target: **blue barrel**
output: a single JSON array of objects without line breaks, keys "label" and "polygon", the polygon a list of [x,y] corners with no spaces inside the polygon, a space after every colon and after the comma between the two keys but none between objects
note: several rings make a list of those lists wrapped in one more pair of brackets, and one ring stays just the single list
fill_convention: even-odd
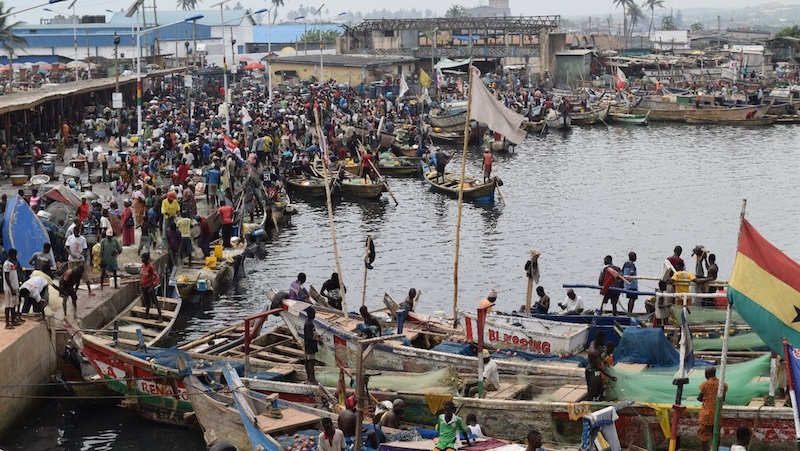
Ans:
[{"label": "blue barrel", "polygon": [[55,172],[55,161],[46,159],[47,160],[43,160],[42,167],[42,172],[47,175],[53,177]]}]

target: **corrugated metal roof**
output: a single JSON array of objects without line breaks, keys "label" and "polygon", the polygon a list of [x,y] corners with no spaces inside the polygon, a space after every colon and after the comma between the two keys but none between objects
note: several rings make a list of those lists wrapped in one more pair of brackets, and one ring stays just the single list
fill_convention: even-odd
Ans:
[{"label": "corrugated metal roof", "polygon": [[563,50],[555,53],[556,56],[583,56],[595,52],[591,49],[572,49],[570,50]]},{"label": "corrugated metal roof", "polygon": [[[386,56],[364,55],[349,54],[345,55],[340,54],[334,55],[325,54],[323,58],[323,63],[330,66],[353,67],[380,67],[397,64],[405,64],[417,61],[417,59],[412,57],[396,56]],[[319,55],[299,55],[297,56],[283,56],[274,58],[272,62],[279,63],[284,63],[307,64],[312,65],[319,64],[320,59]]]}]

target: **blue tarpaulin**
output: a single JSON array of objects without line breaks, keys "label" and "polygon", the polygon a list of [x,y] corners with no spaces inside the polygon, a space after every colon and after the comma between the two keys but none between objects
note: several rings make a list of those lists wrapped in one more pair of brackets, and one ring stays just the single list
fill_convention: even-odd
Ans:
[{"label": "blue tarpaulin", "polygon": [[663,330],[659,328],[627,328],[624,332],[614,353],[614,363],[635,363],[646,364],[655,367],[677,367],[679,363],[679,352],[674,349],[665,336]]}]

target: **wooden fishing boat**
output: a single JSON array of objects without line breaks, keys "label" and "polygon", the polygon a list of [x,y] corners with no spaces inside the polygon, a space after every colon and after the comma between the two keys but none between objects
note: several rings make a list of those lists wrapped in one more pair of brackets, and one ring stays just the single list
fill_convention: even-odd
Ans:
[{"label": "wooden fishing boat", "polygon": [[435,169],[423,163],[422,169],[423,171],[423,177],[433,190],[458,198],[459,194],[459,184],[463,183],[463,199],[483,201],[493,201],[495,189],[497,185],[497,178],[494,177],[489,181],[485,183],[469,177],[465,177],[462,183],[461,177],[453,173],[446,172],[443,176],[436,176],[438,175]]},{"label": "wooden fishing boat", "polygon": [[572,120],[570,115],[563,115],[559,114],[558,116],[551,118],[545,118],[546,128],[554,130],[569,129],[572,124]]},{"label": "wooden fishing boat", "polygon": [[374,182],[367,180],[362,177],[346,177],[342,180],[337,180],[334,184],[334,189],[341,192],[343,195],[356,198],[365,199],[379,199],[385,189],[383,183],[378,182]]},{"label": "wooden fishing boat", "polygon": [[443,131],[439,132],[435,131],[431,131],[429,134],[430,138],[435,142],[447,144],[463,144],[464,140],[463,123],[461,131]]},{"label": "wooden fishing boat", "polygon": [[620,112],[635,114],[646,114],[649,110],[650,114],[649,120],[655,121],[686,122],[686,116],[698,119],[726,119],[724,120],[738,119],[745,120],[748,113],[755,111],[754,118],[760,118],[767,114],[769,108],[769,104],[756,106],[740,107],[724,107],[712,105],[705,105],[698,108],[693,104],[685,104],[684,108],[666,109],[653,109],[633,108],[629,110],[617,109],[612,109],[611,113]]},{"label": "wooden fishing boat", "polygon": [[291,177],[286,180],[288,188],[292,190],[298,195],[316,198],[324,198],[326,195],[326,190],[323,178],[307,176],[302,177]]},{"label": "wooden fishing boat", "polygon": [[647,125],[649,120],[650,111],[646,112],[648,113],[643,114],[621,113],[609,113],[609,117],[610,117],[612,121],[624,124],[637,125]]},{"label": "wooden fishing boat", "polygon": [[[381,131],[379,140],[378,141],[378,148],[383,149],[390,148],[395,140],[395,134],[386,132],[387,131]],[[368,129],[356,126],[353,126],[353,132],[362,138],[362,141],[371,134]],[[364,144],[368,144],[366,141]]]},{"label": "wooden fishing boat", "polygon": [[444,130],[458,129],[459,127],[463,132],[464,125],[467,119],[467,115],[466,110],[458,110],[460,111],[452,112],[445,111],[431,112],[428,116],[429,122],[432,127]]},{"label": "wooden fishing boat", "polygon": [[402,177],[415,176],[419,174],[421,170],[421,164],[419,160],[413,161],[408,160],[405,156],[389,160],[383,159],[378,160],[378,169],[381,174],[387,176],[393,176]]},{"label": "wooden fishing boat", "polygon": [[749,127],[752,126],[765,126],[775,124],[778,120],[777,116],[768,115],[760,118],[744,119],[708,119],[685,116],[686,122],[690,124],[703,125],[729,125]]},{"label": "wooden fishing boat", "polygon": [[[430,332],[428,324],[415,325],[409,322],[402,330],[407,342],[393,340],[376,344],[371,354],[365,361],[365,368],[377,370],[423,372],[436,370],[451,366],[460,371],[473,371],[477,366],[477,357],[436,350],[432,349],[451,335],[464,339],[463,331],[450,329],[450,335],[441,330]],[[358,330],[360,318],[343,317],[340,312],[330,312],[323,309],[318,309],[314,320],[315,330],[321,338],[320,350],[316,356],[318,360],[328,365],[340,365],[351,368],[355,367],[357,343],[359,339]],[[581,373],[575,362],[570,361],[542,362],[527,361],[516,358],[498,360],[499,370],[504,373],[523,374],[540,374],[547,371],[554,375],[567,375]],[[302,335],[302,330],[307,317],[305,310],[310,304],[284,299],[283,304],[285,322],[295,329],[295,333]]]},{"label": "wooden fishing boat", "polygon": [[592,125],[599,121],[603,122],[607,118],[610,105],[604,105],[606,106],[596,107],[584,112],[571,112],[570,114],[571,120],[573,125],[579,125],[583,126],[588,125]]},{"label": "wooden fishing boat", "polygon": [[590,326],[587,338],[587,342],[593,341],[597,331],[603,331],[607,340],[618,344],[620,334],[614,332],[615,328],[638,327],[639,323],[634,318],[626,316],[596,315],[592,314],[576,315],[541,314],[533,313],[529,317],[552,321],[576,324],[581,324]]},{"label": "wooden fishing boat", "polygon": [[[580,324],[552,321],[536,318],[493,314],[489,314],[486,319],[486,323],[483,335],[485,343],[490,347],[496,349],[513,349],[536,355],[548,356],[552,355],[573,354],[583,351],[586,345],[590,326]],[[459,315],[469,341],[477,342],[479,335],[477,324],[477,313],[462,311]]]},{"label": "wooden fishing boat", "polygon": [[[245,257],[246,248],[243,244],[238,247],[223,249],[223,257],[215,262],[213,266],[206,266],[203,262],[195,263],[191,266],[185,265],[181,268],[181,274],[175,277],[176,286],[181,297],[185,303],[198,303],[204,297],[213,299],[215,293],[221,293],[233,283],[237,275],[237,271]],[[217,245],[221,245],[221,239],[212,243],[212,248]],[[257,228],[257,223],[252,225]]]},{"label": "wooden fishing boat", "polygon": [[[170,297],[157,296],[157,302],[161,305],[163,320],[158,322],[158,312],[155,307],[151,307],[149,319],[145,314],[145,308],[139,296],[101,330],[97,331],[97,335],[111,338],[113,342],[123,349],[137,349],[143,344],[148,347],[157,346],[169,333],[173,327],[181,309],[182,303],[180,296]],[[143,343],[139,341],[138,333],[142,334]]]},{"label": "wooden fishing boat", "polygon": [[523,121],[522,126],[525,129],[530,132],[541,132],[545,125],[545,120],[540,120],[538,121]]},{"label": "wooden fishing boat", "polygon": [[493,136],[488,143],[489,147],[492,152],[503,153],[507,153],[515,148],[515,145],[507,139],[502,138],[499,140],[495,140]]},{"label": "wooden fishing boat", "polygon": [[[278,395],[265,396],[246,387],[229,363],[221,369],[228,388],[224,390],[217,384],[210,386],[200,381],[198,377],[188,371],[183,379],[183,383],[189,396],[197,419],[204,433],[204,438],[208,446],[229,442],[240,450],[259,449],[278,451],[282,449],[279,443],[272,438],[269,434],[305,427],[320,428],[321,417],[282,405],[277,402]],[[182,370],[188,368],[184,361]]]}]

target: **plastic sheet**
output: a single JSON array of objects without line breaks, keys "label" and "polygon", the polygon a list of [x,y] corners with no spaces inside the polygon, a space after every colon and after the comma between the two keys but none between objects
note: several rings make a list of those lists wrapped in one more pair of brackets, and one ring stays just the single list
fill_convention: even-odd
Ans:
[{"label": "plastic sheet", "polygon": [[625,330],[619,344],[614,353],[614,363],[634,363],[645,364],[655,367],[677,367],[679,363],[679,353],[672,346],[666,338],[662,329],[658,328],[630,328]]}]

